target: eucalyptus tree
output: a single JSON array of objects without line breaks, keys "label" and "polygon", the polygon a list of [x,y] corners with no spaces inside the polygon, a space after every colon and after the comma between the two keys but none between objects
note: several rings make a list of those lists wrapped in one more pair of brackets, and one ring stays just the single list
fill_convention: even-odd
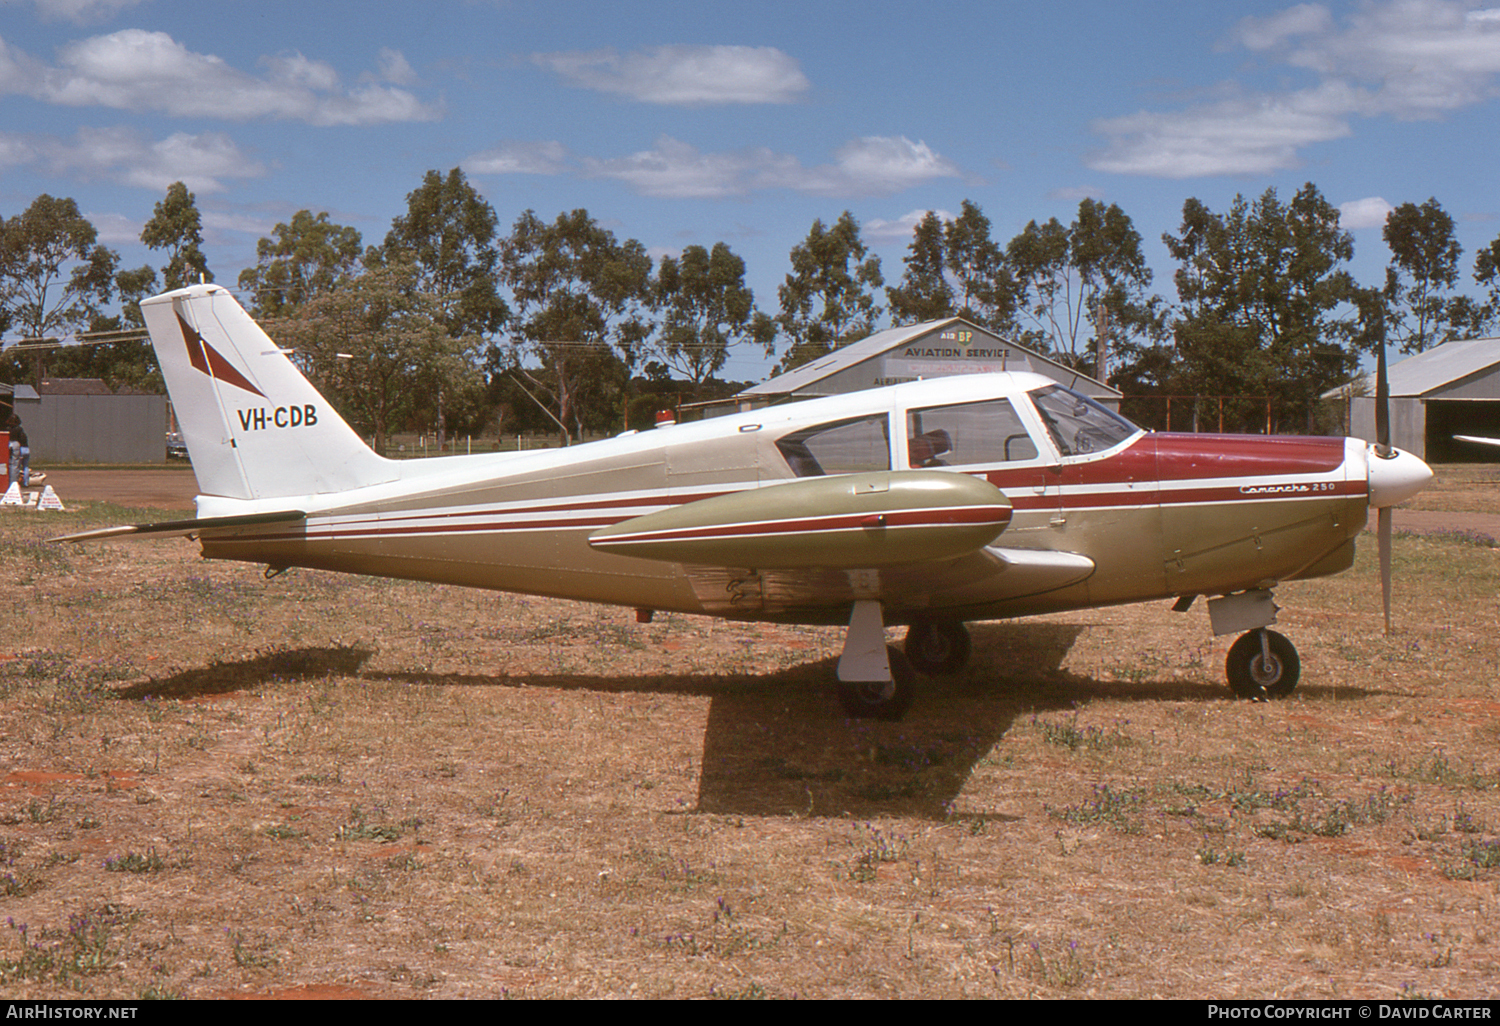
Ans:
[{"label": "eucalyptus tree", "polygon": [[[510,327],[514,358],[507,367],[492,356],[491,371],[523,378],[537,402],[546,398],[548,411],[569,438],[581,436],[586,421],[608,417],[616,420],[626,404],[624,392],[653,327],[650,316],[652,259],[637,240],[619,241],[582,209],[574,209],[547,223],[528,210],[518,218],[509,237],[501,241],[501,276],[517,308]],[[528,358],[541,366],[527,366]]]},{"label": "eucalyptus tree", "polygon": [[1477,252],[1474,263],[1473,276],[1476,283],[1487,290],[1487,294],[1481,300],[1460,300],[1465,303],[1460,315],[1465,321],[1470,334],[1476,337],[1487,336],[1500,330],[1500,235],[1489,244]]},{"label": "eucalyptus tree", "polygon": [[830,227],[820,219],[814,222],[806,239],[793,248],[790,255],[792,270],[778,290],[781,312],[776,319],[791,342],[780,367],[787,371],[817,358],[839,346],[870,335],[881,312],[873,291],[884,284],[879,257],[870,255],[861,238],[858,223],[848,210]]},{"label": "eucalyptus tree", "polygon": [[[43,194],[35,199],[25,211],[8,219],[0,219],[0,306],[12,334],[35,340],[70,335],[86,329],[113,293],[119,256],[97,242],[97,230],[79,211],[75,200]],[[44,375],[44,350],[33,348],[32,375],[38,388]],[[8,376],[17,381],[24,372],[19,358],[10,353],[3,362]]]},{"label": "eucalyptus tree", "polygon": [[[478,335],[487,349],[494,347],[510,313],[496,286],[500,273],[496,214],[491,206],[469,183],[460,168],[452,168],[447,175],[429,169],[419,187],[407,195],[407,212],[395,218],[382,246],[366,254],[366,263],[399,262],[412,266],[416,288],[436,302],[436,318],[450,337],[457,339]],[[445,387],[445,378],[428,376],[420,382],[433,395],[440,445],[447,433],[449,408],[456,406],[469,410],[473,421],[481,420],[481,397],[474,387],[459,393]]]},{"label": "eucalyptus tree", "polygon": [[1086,199],[1080,203],[1075,221],[1066,226],[1054,218],[1043,224],[1032,221],[1006,245],[1006,259],[1019,294],[1017,308],[1021,340],[1047,352],[1073,367],[1090,371],[1100,380],[1106,376],[1107,356],[1100,360],[1102,350],[1115,348],[1120,340],[1154,333],[1160,318],[1159,303],[1148,292],[1153,277],[1142,248],[1142,240],[1129,217],[1117,205]]},{"label": "eucalyptus tree", "polygon": [[497,231],[498,219],[491,205],[469,184],[460,168],[454,168],[445,176],[434,170],[426,172],[421,186],[407,195],[407,212],[395,218],[379,252],[380,258],[412,264],[420,290],[438,300],[443,325],[453,335],[477,334],[489,338],[502,329],[510,313],[498,290],[500,252]]},{"label": "eucalyptus tree", "polygon": [[999,332],[1012,330],[1018,291],[1002,248],[991,238],[991,223],[979,207],[965,198],[958,217],[946,220],[930,210],[916,227],[905,261],[903,278],[898,286],[885,290],[893,319],[899,325],[957,316]]},{"label": "eucalyptus tree", "polygon": [[706,379],[724,367],[731,347],[746,342],[758,344],[769,354],[774,351],[776,324],[769,316],[756,310],[753,291],[744,283],[745,263],[724,243],[718,242],[711,251],[696,245],[687,246],[678,258],[667,256],[660,261],[653,289],[653,304],[662,317],[656,349],[664,363],[691,381],[695,398]]},{"label": "eucalyptus tree", "polygon": [[62,347],[49,353],[48,368],[53,376],[101,378],[112,390],[130,389],[150,394],[166,394],[166,389],[155,353],[145,333],[145,323],[138,303],[160,291],[157,273],[149,264],[139,268],[120,271],[115,275],[116,312],[96,311],[88,323],[89,344]]},{"label": "eucalyptus tree", "polygon": [[271,235],[257,241],[257,264],[240,272],[239,281],[240,288],[252,292],[251,313],[266,324],[291,313],[300,306],[339,287],[359,269],[362,249],[361,235],[356,229],[331,222],[327,212],[314,213],[305,209],[294,214],[290,221],[276,224]]},{"label": "eucalyptus tree", "polygon": [[892,319],[898,326],[954,317],[957,311],[956,294],[952,283],[948,280],[945,223],[936,211],[928,211],[915,228],[904,263],[904,273],[899,284],[885,289]]},{"label": "eucalyptus tree", "polygon": [[153,215],[144,226],[139,239],[151,250],[167,250],[168,261],[163,271],[165,289],[172,290],[202,281],[211,283],[214,279],[201,248],[203,243],[201,216],[196,206],[195,196],[179,181],[169,186],[164,199],[155,204]]},{"label": "eucalyptus tree", "polygon": [[1462,249],[1456,235],[1454,222],[1433,197],[1423,204],[1404,203],[1389,214],[1382,235],[1393,256],[1387,268],[1383,296],[1388,305],[1387,332],[1390,341],[1400,343],[1403,353],[1419,352],[1457,336],[1465,327],[1467,304],[1454,294]]},{"label": "eucalyptus tree", "polygon": [[[1359,357],[1351,342],[1360,326],[1346,309],[1362,295],[1345,267],[1353,254],[1353,237],[1339,226],[1339,213],[1310,182],[1285,204],[1271,188],[1253,202],[1237,195],[1228,211],[1217,215],[1195,198],[1185,201],[1179,236],[1163,235],[1163,240],[1179,267],[1175,276],[1181,305],[1171,327],[1182,369],[1181,387],[1203,396],[1269,397],[1283,418],[1295,410],[1311,424],[1320,394],[1348,379]],[[1247,427],[1264,421],[1247,420]]]},{"label": "eucalyptus tree", "polygon": [[444,322],[441,299],[421,289],[420,272],[410,262],[384,261],[345,278],[340,287],[314,296],[279,322],[277,342],[295,350],[300,366],[356,429],[373,436],[375,451],[384,452],[391,431],[422,411],[416,382],[441,382],[441,387],[457,392],[475,384],[481,339],[476,335],[451,335]]}]

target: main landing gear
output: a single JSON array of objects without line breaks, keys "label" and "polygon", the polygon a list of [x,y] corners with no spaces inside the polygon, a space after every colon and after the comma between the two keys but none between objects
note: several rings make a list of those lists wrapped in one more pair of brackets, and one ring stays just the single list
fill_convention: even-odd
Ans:
[{"label": "main landing gear", "polygon": [[956,620],[926,620],[915,622],[909,627],[904,644],[905,655],[916,671],[927,676],[946,676],[960,672],[968,662],[972,647],[969,633],[964,623]]},{"label": "main landing gear", "polygon": [[899,721],[913,702],[918,674],[932,676],[955,674],[967,664],[972,647],[967,629],[961,621],[939,619],[919,621],[909,628],[902,651],[885,644],[883,615],[879,601],[856,600],[838,667],[840,704],[850,718]]},{"label": "main landing gear", "polygon": [[896,649],[885,644],[883,615],[878,600],[858,600],[854,604],[843,652],[838,663],[839,700],[849,718],[895,721],[903,718],[915,695],[915,674],[905,656]]}]

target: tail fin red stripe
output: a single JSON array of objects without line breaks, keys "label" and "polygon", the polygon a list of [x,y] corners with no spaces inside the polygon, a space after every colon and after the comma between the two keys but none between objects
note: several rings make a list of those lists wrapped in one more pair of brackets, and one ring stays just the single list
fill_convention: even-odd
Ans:
[{"label": "tail fin red stripe", "polygon": [[179,313],[177,317],[188,352],[191,366],[215,379],[265,398],[264,393],[248,380],[192,328]]}]

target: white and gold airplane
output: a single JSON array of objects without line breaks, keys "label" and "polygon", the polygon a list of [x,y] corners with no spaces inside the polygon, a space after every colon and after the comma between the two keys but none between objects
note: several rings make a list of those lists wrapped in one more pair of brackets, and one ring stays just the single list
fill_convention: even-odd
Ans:
[{"label": "white and gold airplane", "polygon": [[[196,536],[205,557],[264,563],[269,571],[302,566],[629,606],[645,621],[658,610],[787,623],[848,625],[838,672],[841,702],[849,716],[899,719],[913,699],[916,675],[956,672],[970,654],[966,622],[1161,599],[1184,611],[1203,594],[1215,634],[1245,632],[1230,649],[1226,675],[1236,695],[1260,697],[1290,694],[1300,674],[1296,649],[1276,632],[1272,589],[1281,581],[1332,574],[1348,568],[1370,507],[1387,510],[1424,487],[1432,473],[1418,457],[1354,439],[1149,433],[1089,399],[1034,373],[999,373],[926,380],[652,430],[562,449],[393,461],[373,453],[224,288],[203,284],[146,300],[142,307],[200,487],[196,519],[91,531],[64,540],[171,532]],[[904,653],[886,646],[885,628],[907,624]]]}]

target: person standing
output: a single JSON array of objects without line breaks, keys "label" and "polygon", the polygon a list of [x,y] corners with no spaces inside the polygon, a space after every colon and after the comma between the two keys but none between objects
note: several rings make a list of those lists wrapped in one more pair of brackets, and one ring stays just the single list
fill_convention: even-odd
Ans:
[{"label": "person standing", "polygon": [[[9,481],[18,482],[21,487],[29,487],[31,480],[29,468],[29,440],[18,415],[12,413],[6,422],[10,438],[9,453]],[[36,479],[41,480],[45,475],[38,474]]]}]

